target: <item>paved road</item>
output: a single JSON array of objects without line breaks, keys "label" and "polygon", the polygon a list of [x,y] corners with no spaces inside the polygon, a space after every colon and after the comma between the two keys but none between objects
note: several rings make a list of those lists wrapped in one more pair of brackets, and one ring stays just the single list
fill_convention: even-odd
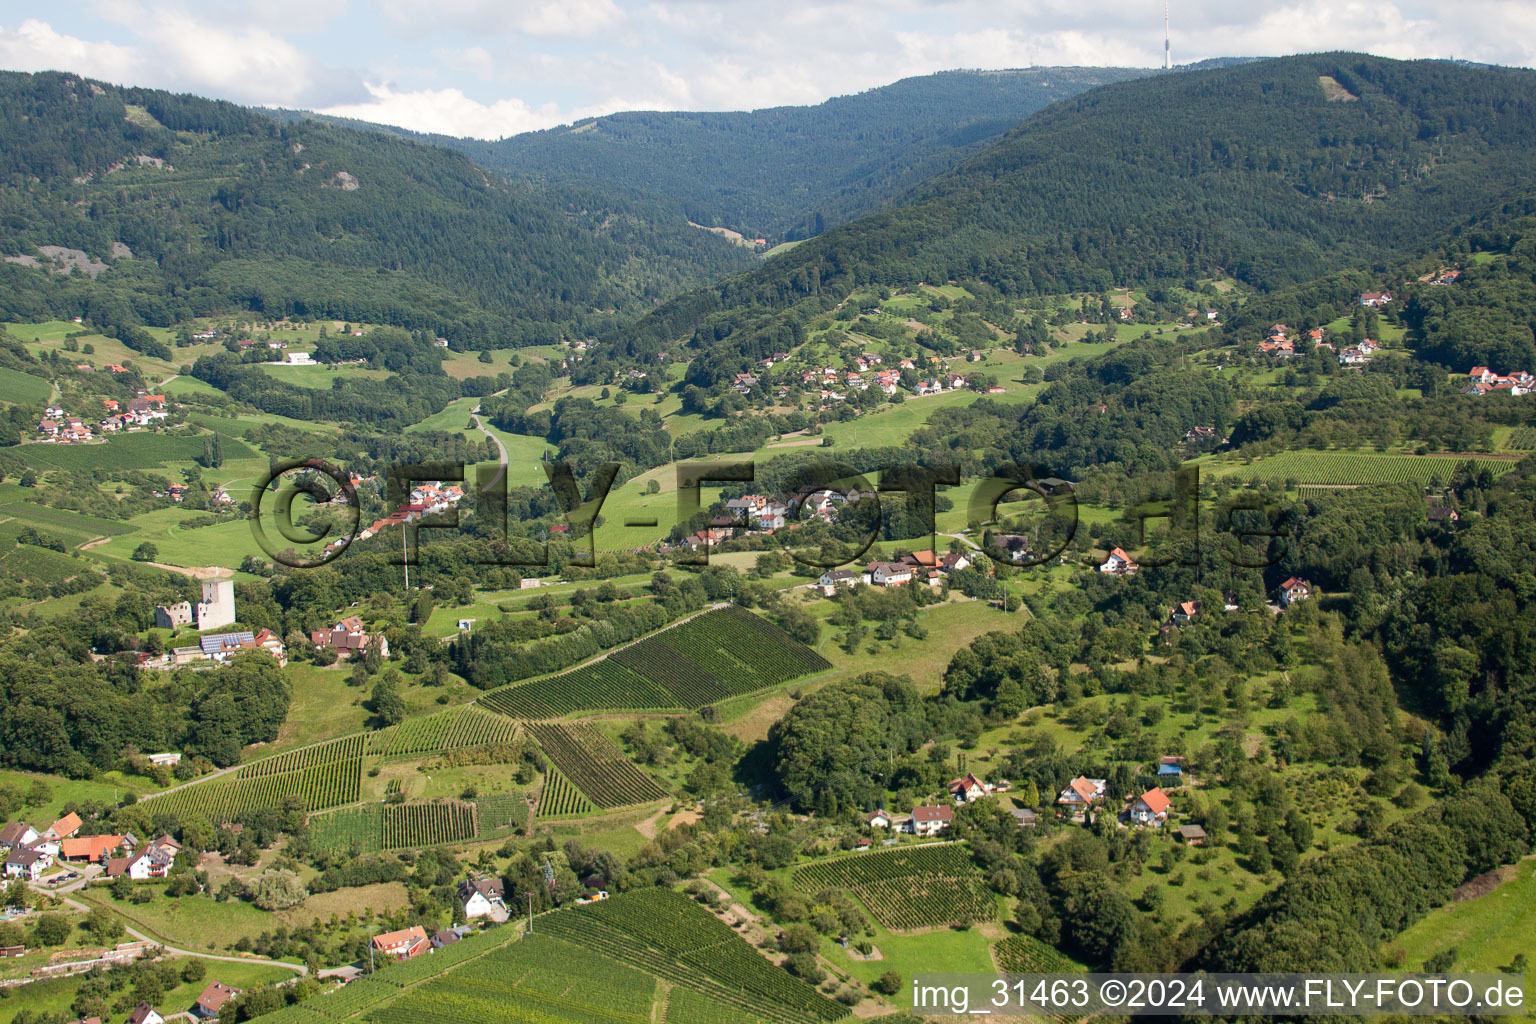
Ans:
[{"label": "paved road", "polygon": [[485,427],[480,418],[480,407],[478,404],[470,413],[477,429],[494,442],[499,452],[499,468],[496,477],[487,485],[487,489],[498,486],[505,475],[509,461],[509,454],[504,444],[500,438]]}]

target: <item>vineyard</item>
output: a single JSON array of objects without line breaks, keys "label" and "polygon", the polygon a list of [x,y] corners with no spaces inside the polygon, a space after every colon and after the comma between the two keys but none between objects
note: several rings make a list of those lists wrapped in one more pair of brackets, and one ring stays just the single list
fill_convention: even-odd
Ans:
[{"label": "vineyard", "polygon": [[1523,451],[1531,451],[1536,450],[1536,428],[1530,427],[1519,427],[1512,430],[1505,447],[1512,450]]},{"label": "vineyard", "polygon": [[724,1005],[688,988],[675,987],[668,994],[664,1020],[665,1024],[762,1024],[762,1018],[748,1014],[738,1007]]},{"label": "vineyard", "polygon": [[517,740],[517,724],[471,704],[432,714],[421,716],[373,733],[368,737],[367,752],[382,759],[397,759],[458,749],[508,744]]},{"label": "vineyard", "polygon": [[364,738],[360,733],[258,760],[242,766],[235,776],[240,779],[248,779],[297,771],[334,762],[362,758],[364,751]]},{"label": "vineyard", "polygon": [[382,804],[371,804],[356,808],[341,809],[312,817],[309,822],[310,843],[315,849],[347,851],[356,849],[359,853],[376,853],[382,851]]},{"label": "vineyard", "polygon": [[473,839],[477,835],[476,809],[473,804],[460,801],[449,801],[441,803],[385,805],[382,823],[383,846],[387,849],[400,849],[422,847]]},{"label": "vineyard", "polygon": [[552,770],[547,773],[545,786],[538,803],[537,816],[540,820],[554,818],[595,813],[597,809],[557,770]]},{"label": "vineyard", "polygon": [[488,693],[478,701],[488,708],[521,719],[548,719],[593,710],[670,710],[695,709],[734,696],[771,687],[831,666],[828,662],[772,624],[744,610],[730,607],[711,611],[649,637],[579,669],[532,682],[514,684]]},{"label": "vineyard", "polygon": [[518,683],[492,691],[479,699],[484,706],[505,715],[523,719],[548,719],[588,710],[682,710],[676,697],[653,680],[640,676],[609,658],[569,672],[528,683]]},{"label": "vineyard", "polygon": [[1300,484],[1372,484],[1408,482],[1427,487],[1433,477],[1448,483],[1460,467],[1469,462],[1497,476],[1513,468],[1517,461],[1506,458],[1392,454],[1334,451],[1290,450],[1246,464],[1231,462],[1204,463],[1201,468],[1215,476],[1262,481],[1294,481]]},{"label": "vineyard", "polygon": [[589,952],[537,932],[466,967],[414,989],[389,1006],[369,1014],[379,1024],[453,1024],[506,1021],[515,1024],[605,1024],[648,1024],[657,981],[638,970],[595,960]]},{"label": "vineyard", "polygon": [[[1081,966],[1052,947],[1029,935],[1021,934],[1009,937],[995,944],[992,949],[994,960],[999,971],[1008,974],[1053,974],[1060,975],[1078,973],[1084,970]],[[1082,1018],[1077,1015],[1061,1013],[1045,1013],[1038,1016],[1042,1019],[1062,1024],[1069,1024]]]},{"label": "vineyard", "polygon": [[794,870],[794,885],[807,893],[838,887],[853,892],[881,925],[896,932],[995,920],[997,904],[972,862],[967,847],[956,844],[941,844],[862,854],[830,860]]},{"label": "vineyard", "polygon": [[357,802],[360,798],[363,762],[360,756],[277,773],[258,772],[250,776],[243,775],[249,769],[258,769],[262,761],[247,766],[234,776],[225,776],[146,798],[155,813],[164,812],[182,818],[201,814],[215,824],[233,820],[242,813],[279,806],[286,799],[296,796],[307,810],[315,811]]},{"label": "vineyard", "polygon": [[598,903],[545,915],[537,925],[542,933],[566,940],[596,955],[645,970],[677,985],[743,1011],[739,1017],[754,1017],[777,1024],[803,1024],[840,1019],[849,1012],[766,960],[722,922],[681,894],[665,888],[649,888],[626,893]]},{"label": "vineyard", "polygon": [[657,783],[638,768],[595,726],[567,726],[539,724],[529,727],[540,747],[567,780],[597,807],[606,809],[663,799],[668,795]]}]

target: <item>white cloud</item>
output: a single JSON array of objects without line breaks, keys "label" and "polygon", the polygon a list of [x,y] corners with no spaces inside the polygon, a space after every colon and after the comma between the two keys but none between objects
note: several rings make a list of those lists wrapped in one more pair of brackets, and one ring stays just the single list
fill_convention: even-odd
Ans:
[{"label": "white cloud", "polygon": [[552,105],[537,110],[517,99],[506,99],[483,105],[456,88],[402,92],[384,84],[370,84],[366,87],[373,98],[366,102],[321,108],[321,113],[402,127],[414,131],[491,139],[559,124],[560,118]]},{"label": "white cloud", "polygon": [[130,82],[145,70],[142,56],[136,49],[107,42],[92,42],[59,33],[46,23],[28,18],[13,30],[0,25],[0,67],[21,71],[66,70],[113,82]]}]

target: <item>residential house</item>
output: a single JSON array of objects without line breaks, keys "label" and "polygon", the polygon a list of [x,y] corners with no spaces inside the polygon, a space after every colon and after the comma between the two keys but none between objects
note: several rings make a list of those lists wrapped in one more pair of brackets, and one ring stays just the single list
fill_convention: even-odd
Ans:
[{"label": "residential house", "polygon": [[1365,292],[1360,295],[1360,305],[1365,307],[1374,308],[1378,308],[1391,302],[1392,298],[1391,293],[1384,291],[1377,292]]},{"label": "residential house", "polygon": [[423,928],[419,925],[375,936],[372,940],[372,947],[375,953],[403,960],[410,959],[429,951],[431,947],[429,937]]},{"label": "residential house", "polygon": [[929,568],[936,568],[939,564],[938,556],[932,550],[924,550],[903,554],[899,559],[900,563],[914,567]]},{"label": "residential house", "polygon": [[164,1024],[165,1018],[160,1014],[147,1002],[140,1001],[126,1020],[126,1024]]},{"label": "residential house", "polygon": [[1279,599],[1282,606],[1289,607],[1300,601],[1310,599],[1313,595],[1312,589],[1309,582],[1292,576],[1281,584],[1279,590]]},{"label": "residential house", "polygon": [[946,573],[961,571],[970,567],[971,563],[964,553],[957,552],[949,552],[940,558],[940,566]]},{"label": "residential house", "polygon": [[954,812],[952,807],[947,805],[937,806],[923,806],[914,807],[911,823],[911,832],[918,836],[930,836],[937,835],[949,828],[953,821]]},{"label": "residential house", "polygon": [[364,652],[372,642],[377,641],[380,655],[387,658],[389,654],[388,640],[382,633],[376,634],[367,633],[360,618],[356,616],[350,616],[337,622],[328,630],[311,631],[310,642],[317,648],[333,649],[341,660],[354,654]]},{"label": "residential house", "polygon": [[968,774],[962,778],[951,781],[948,785],[948,790],[958,803],[965,803],[981,799],[993,792],[995,788],[978,779],[972,774]]},{"label": "residential house", "polygon": [[894,820],[890,813],[883,809],[877,809],[864,816],[863,823],[866,827],[886,829],[890,828]]},{"label": "residential house", "polygon": [[1090,779],[1080,775],[1071,781],[1060,793],[1056,802],[1070,810],[1085,809],[1107,798],[1107,779]]},{"label": "residential house", "polygon": [[876,586],[898,586],[912,582],[913,571],[911,566],[898,563],[884,562],[873,562],[867,569],[871,583]]},{"label": "residential house", "polygon": [[1192,621],[1201,611],[1200,601],[1186,601],[1170,610],[1169,619],[1176,625],[1182,627]]},{"label": "residential house", "polygon": [[131,837],[123,835],[94,835],[60,840],[62,859],[70,861],[85,861],[89,863],[99,863],[107,859],[114,850],[124,846],[132,847],[137,844],[129,842]]},{"label": "residential house", "polygon": [[1121,548],[1114,547],[1099,568],[1100,573],[1119,575],[1126,575],[1135,573],[1139,567],[1129,555]]},{"label": "residential house", "polygon": [[504,921],[508,913],[505,902],[505,884],[499,879],[471,880],[462,881],[459,886],[459,897],[466,919],[485,918],[493,918],[499,921]]},{"label": "residential house", "polygon": [[1188,430],[1184,438],[1186,443],[1204,443],[1216,440],[1216,432],[1214,427],[1197,425]]},{"label": "residential house", "polygon": [[39,838],[39,834],[35,829],[23,822],[8,822],[0,831],[0,847],[11,849],[28,846]]},{"label": "residential house", "polygon": [[43,834],[44,838],[60,840],[74,836],[82,826],[82,821],[76,813],[70,812],[51,825]]},{"label": "residential house", "polygon": [[1284,358],[1296,355],[1293,341],[1283,338],[1275,338],[1257,343],[1256,349],[1258,354]]},{"label": "residential house", "polygon": [[124,874],[136,881],[165,878],[174,863],[176,851],[151,843],[123,857],[111,858],[107,861],[106,876],[114,878]]},{"label": "residential house", "polygon": [[34,882],[41,878],[43,872],[54,864],[54,855],[43,849],[22,847],[11,850],[5,859],[4,866],[5,876],[9,878],[20,878]]},{"label": "residential house", "polygon": [[1437,504],[1429,507],[1427,511],[1428,520],[1433,523],[1454,523],[1459,521],[1459,512],[1450,506]]},{"label": "residential house", "polygon": [[1009,812],[1015,819],[1019,827],[1034,827],[1037,823],[1037,814],[1032,808],[1013,808]]},{"label": "residential house", "polygon": [[1128,817],[1134,825],[1151,825],[1166,821],[1171,804],[1167,795],[1159,788],[1154,788],[1145,792],[1131,802],[1128,808]]},{"label": "residential house", "polygon": [[1371,356],[1359,347],[1349,347],[1338,354],[1337,358],[1339,365],[1362,365],[1371,362]]},{"label": "residential house", "polygon": [[818,586],[824,595],[830,596],[838,586],[851,587],[862,581],[862,576],[850,570],[839,569],[824,572],[818,580]]},{"label": "residential house", "polygon": [[215,980],[210,982],[196,1000],[191,1011],[193,1015],[201,1019],[212,1019],[218,1017],[223,1006],[231,999],[241,994],[240,990]]},{"label": "residential house", "polygon": [[430,939],[432,948],[434,952],[447,946],[462,941],[459,933],[451,929],[444,929],[432,934]]}]

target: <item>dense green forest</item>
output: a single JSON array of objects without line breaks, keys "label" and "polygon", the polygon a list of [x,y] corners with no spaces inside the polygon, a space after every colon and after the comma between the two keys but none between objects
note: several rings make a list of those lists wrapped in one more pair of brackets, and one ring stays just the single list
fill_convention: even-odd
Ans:
[{"label": "dense green forest", "polygon": [[1444,231],[1530,189],[1528,154],[1536,133],[1536,72],[1426,61],[1395,62],[1353,53],[1286,58],[1105,86],[1045,109],[963,165],[923,183],[911,202],[822,235],[752,272],[672,301],[623,336],[619,352],[641,355],[706,326],[715,337],[760,328],[760,311],[804,305],[819,313],[862,284],[905,286],[954,280],[1002,295],[1036,295],[1226,275],[1265,290],[1308,280],[1345,266],[1361,267],[1421,247]]},{"label": "dense green forest", "polygon": [[816,105],[768,108],[746,112],[624,112],[491,142],[430,136],[425,139],[463,151],[477,163],[538,180],[583,181],[669,199],[696,223],[729,228],[773,243],[811,236],[891,202],[923,180],[954,165],[1044,106],[1099,85],[1144,77],[1150,69],[1044,67],[996,72],[957,71],[909,79]]},{"label": "dense green forest", "polygon": [[1,253],[35,260],[40,245],[80,250],[97,263],[90,277],[52,275],[9,260],[0,267],[5,319],[30,320],[85,315],[100,325],[168,325],[235,306],[265,313],[392,324],[445,336],[458,348],[554,341],[567,331],[587,331],[749,261],[743,251],[653,204],[581,186],[510,184],[451,152],[391,137],[311,122],[284,124],[234,105],[151,90],[117,88],[63,74],[0,75]]}]

